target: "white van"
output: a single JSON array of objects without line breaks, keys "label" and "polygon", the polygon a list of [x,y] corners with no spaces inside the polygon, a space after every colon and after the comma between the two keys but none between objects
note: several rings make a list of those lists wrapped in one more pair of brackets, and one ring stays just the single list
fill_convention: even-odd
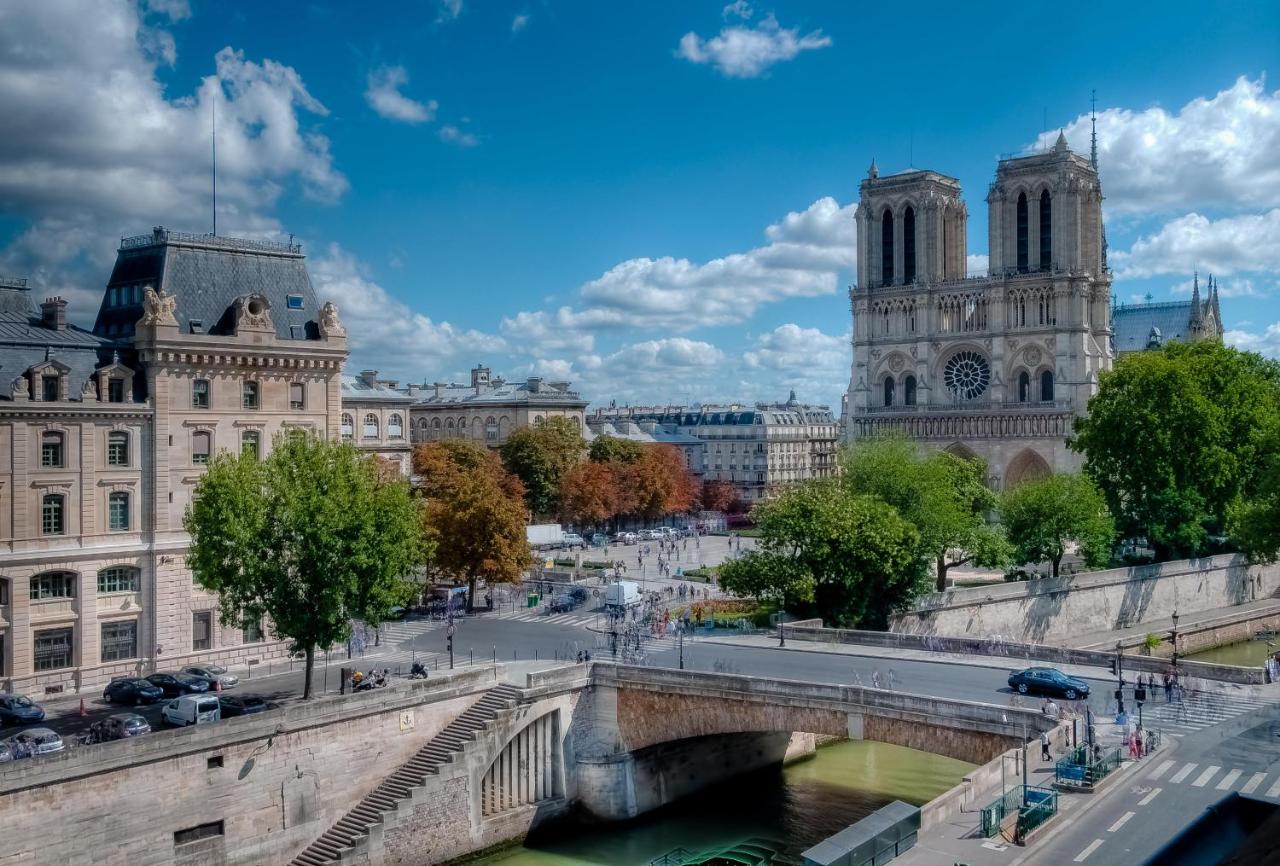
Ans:
[{"label": "white van", "polygon": [[162,710],[162,721],[168,725],[183,726],[221,721],[221,713],[219,699],[212,695],[184,695],[166,703]]}]

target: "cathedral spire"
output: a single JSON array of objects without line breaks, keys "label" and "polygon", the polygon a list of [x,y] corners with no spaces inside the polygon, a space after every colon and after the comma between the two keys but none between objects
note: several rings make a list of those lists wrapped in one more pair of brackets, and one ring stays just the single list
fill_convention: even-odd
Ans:
[{"label": "cathedral spire", "polygon": [[874,179],[878,177],[879,173],[876,161],[874,157],[873,158],[868,171],[868,178]]},{"label": "cathedral spire", "polygon": [[1195,271],[1193,277],[1192,308],[1192,313],[1193,319],[1198,318],[1201,307],[1201,300],[1198,279],[1198,271]]},{"label": "cathedral spire", "polygon": [[1096,173],[1098,168],[1097,151],[1096,110],[1096,89],[1091,91],[1091,164]]}]

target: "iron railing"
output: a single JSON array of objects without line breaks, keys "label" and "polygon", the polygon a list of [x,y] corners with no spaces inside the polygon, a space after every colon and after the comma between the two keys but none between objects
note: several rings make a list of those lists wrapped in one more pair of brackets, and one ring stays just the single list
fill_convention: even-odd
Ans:
[{"label": "iron railing", "polygon": [[1021,845],[1029,833],[1050,819],[1057,813],[1058,803],[1058,793],[1050,789],[1034,786],[1028,786],[1025,791],[1023,807],[1019,813],[1016,831],[1016,841]]},{"label": "iron railing", "polygon": [[302,244],[291,241],[287,242],[229,237],[207,234],[173,231],[158,227],[150,234],[121,238],[120,250],[150,246],[169,241],[196,243],[224,248],[262,251],[302,253]]},{"label": "iron railing", "polygon": [[1090,757],[1087,745],[1081,745],[1073,750],[1055,764],[1055,782],[1063,786],[1090,789],[1119,767],[1122,760],[1122,749],[1117,746],[1104,751],[1095,759]]},{"label": "iron railing", "polygon": [[980,815],[980,827],[982,835],[989,838],[998,832],[1001,824],[1005,817],[1020,807],[1023,797],[1022,785],[1018,785],[1008,790],[1000,797],[981,810]]}]

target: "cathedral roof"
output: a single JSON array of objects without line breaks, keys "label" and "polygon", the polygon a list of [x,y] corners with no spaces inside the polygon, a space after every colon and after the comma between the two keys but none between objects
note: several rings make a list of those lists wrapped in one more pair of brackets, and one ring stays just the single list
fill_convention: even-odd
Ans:
[{"label": "cathedral roof", "polygon": [[1116,352],[1121,353],[1143,350],[1147,348],[1153,328],[1157,328],[1164,342],[1174,341],[1179,342],[1189,339],[1190,327],[1195,308],[1193,301],[1183,301],[1121,305],[1114,307],[1112,313],[1113,344]]}]

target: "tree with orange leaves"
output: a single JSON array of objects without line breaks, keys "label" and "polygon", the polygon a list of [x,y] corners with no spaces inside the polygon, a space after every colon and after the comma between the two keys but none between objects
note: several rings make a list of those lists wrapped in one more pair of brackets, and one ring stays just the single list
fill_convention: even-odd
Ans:
[{"label": "tree with orange leaves", "polygon": [[695,483],[686,468],[679,452],[674,446],[662,444],[647,446],[639,460],[619,467],[620,477],[619,486],[623,493],[629,513],[648,519],[657,519],[670,514],[686,512],[692,508],[696,498]]},{"label": "tree with orange leaves", "polygon": [[737,496],[732,484],[728,480],[718,479],[703,481],[700,498],[701,507],[706,510],[724,512],[730,511],[735,503]]},{"label": "tree with orange leaves", "polygon": [[621,501],[617,476],[611,464],[593,461],[584,461],[571,468],[565,476],[560,492],[560,518],[562,522],[580,526],[595,526],[611,520],[618,515]]}]

